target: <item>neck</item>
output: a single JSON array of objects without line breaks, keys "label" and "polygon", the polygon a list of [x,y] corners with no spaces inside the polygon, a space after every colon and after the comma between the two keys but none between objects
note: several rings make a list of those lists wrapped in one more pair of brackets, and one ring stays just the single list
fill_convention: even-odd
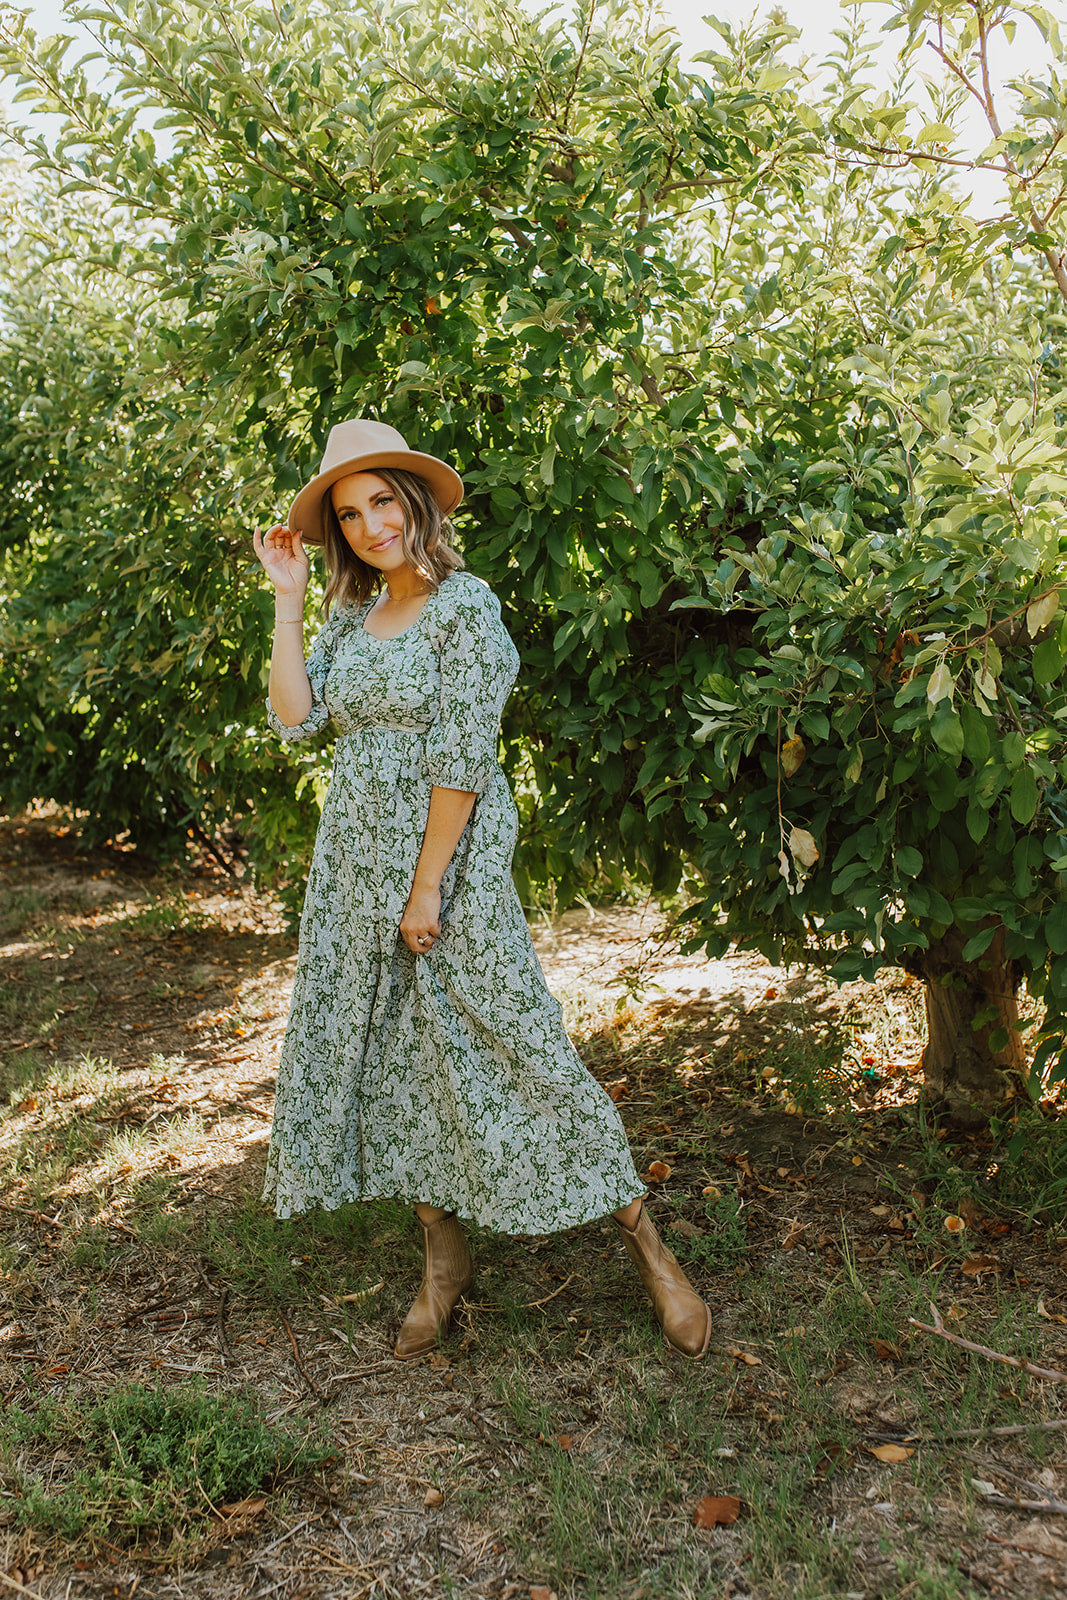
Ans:
[{"label": "neck", "polygon": [[401,602],[423,595],[429,592],[423,577],[410,567],[405,566],[389,574],[384,583],[390,601]]}]

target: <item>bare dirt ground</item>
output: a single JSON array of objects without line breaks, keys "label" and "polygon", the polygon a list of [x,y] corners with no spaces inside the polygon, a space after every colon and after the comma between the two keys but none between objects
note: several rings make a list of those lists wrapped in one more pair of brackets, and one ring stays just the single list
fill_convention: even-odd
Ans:
[{"label": "bare dirt ground", "polygon": [[[713,1308],[717,1332],[707,1362],[691,1365],[665,1350],[609,1223],[549,1239],[503,1239],[473,1231],[479,1277],[440,1353],[413,1366],[392,1359],[392,1336],[418,1281],[416,1242],[407,1213],[387,1203],[277,1223],[258,1202],[296,945],[276,906],[208,864],[178,877],[119,847],[83,852],[71,824],[43,815],[0,824],[0,1430],[0,1590],[66,1600],[110,1595],[236,1597],[547,1596],[925,1597],[1067,1594],[1067,1383],[1018,1371],[916,1329],[935,1303],[948,1331],[1062,1374],[1067,1367],[1067,1246],[1044,1196],[1011,1183],[989,1138],[953,1142],[925,1126],[915,1107],[921,1027],[920,991],[899,975],[841,990],[750,956],[683,957],[652,906],[576,912],[533,932],[585,1059],[622,1110],[659,1224]],[[106,1507],[76,1528],[27,1515],[27,1494],[69,1487],[80,1458],[77,1438],[25,1432],[47,1400],[88,1404],[126,1384],[251,1396],[265,1419],[329,1449],[319,1468],[288,1476],[135,1541]]]}]

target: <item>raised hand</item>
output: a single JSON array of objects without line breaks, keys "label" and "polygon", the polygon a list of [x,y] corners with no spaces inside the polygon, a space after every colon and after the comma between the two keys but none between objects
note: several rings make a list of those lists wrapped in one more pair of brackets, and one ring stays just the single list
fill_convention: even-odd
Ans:
[{"label": "raised hand", "polygon": [[279,524],[272,527],[263,534],[256,530],[253,536],[253,549],[278,594],[303,599],[307,588],[310,563],[299,532],[291,533],[287,526]]}]

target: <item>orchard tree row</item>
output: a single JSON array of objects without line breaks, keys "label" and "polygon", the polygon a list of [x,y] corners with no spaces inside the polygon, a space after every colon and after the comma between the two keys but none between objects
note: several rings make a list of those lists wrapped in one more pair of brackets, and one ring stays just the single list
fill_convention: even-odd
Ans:
[{"label": "orchard tree row", "polygon": [[[376,414],[460,467],[469,491],[458,524],[467,561],[501,596],[525,664],[502,733],[523,817],[519,888],[569,896],[633,877],[690,896],[692,935],[714,953],[731,943],[855,976],[899,964],[927,982],[929,1095],[959,1113],[997,1106],[1011,1080],[1061,1074],[1067,1026],[1067,731],[1062,329],[1066,310],[1063,50],[1051,17],[997,0],[886,5],[901,44],[897,77],[887,88],[857,25],[818,72],[787,25],[718,26],[719,46],[689,71],[653,7],[595,0],[537,18],[506,2],[106,0],[67,7],[100,41],[91,79],[65,40],[38,40],[15,9],[0,5],[0,53],[13,92],[0,291],[1,784],[8,805],[46,796],[80,808],[103,835],[126,829],[159,847],[236,830],[260,871],[299,882],[328,769],[328,750],[294,756],[266,736],[262,712],[270,607],[249,557],[250,529],[281,511],[341,417]],[[997,104],[986,70],[1017,23],[1045,33],[1050,75]],[[1009,196],[998,216],[975,221],[953,183],[973,165],[998,169]],[[962,154],[955,129],[976,98],[990,130],[979,157]],[[1047,1013],[1029,1042],[1016,1024],[1021,976]],[[59,134],[18,133],[20,107],[50,115]]]}]

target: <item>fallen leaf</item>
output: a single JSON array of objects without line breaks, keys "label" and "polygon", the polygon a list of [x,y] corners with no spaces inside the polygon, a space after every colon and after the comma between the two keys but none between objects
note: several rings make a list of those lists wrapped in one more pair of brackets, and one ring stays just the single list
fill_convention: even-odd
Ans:
[{"label": "fallen leaf", "polygon": [[836,1440],[822,1441],[819,1447],[822,1453],[816,1462],[814,1471],[818,1477],[826,1477],[838,1463],[848,1458],[849,1453],[845,1445]]},{"label": "fallen leaf", "polygon": [[964,1260],[961,1264],[961,1270],[966,1276],[980,1278],[989,1273],[995,1273],[1001,1271],[1001,1262],[993,1255],[972,1255]]},{"label": "fallen leaf", "polygon": [[793,1222],[781,1243],[782,1251],[790,1251],[803,1241],[806,1235],[806,1228],[798,1222]]},{"label": "fallen leaf", "polygon": [[572,1448],[573,1442],[573,1438],[568,1434],[562,1434],[557,1436],[557,1441],[561,1449],[566,1452]]},{"label": "fallen leaf", "polygon": [[435,1370],[446,1370],[450,1368],[451,1364],[450,1358],[443,1352],[439,1350],[435,1350],[431,1352],[429,1363],[430,1367]]},{"label": "fallen leaf", "polygon": [[696,1526],[702,1528],[710,1528],[721,1525],[726,1526],[733,1524],[740,1515],[741,1503],[738,1498],[730,1496],[723,1497],[705,1496],[699,1502],[694,1512],[693,1521]]},{"label": "fallen leaf", "polygon": [[923,1191],[916,1189],[911,1192],[909,1196],[909,1201],[914,1211],[920,1212],[927,1206],[927,1197]]},{"label": "fallen leaf", "polygon": [[978,1494],[984,1497],[998,1493],[994,1484],[987,1480],[972,1478],[970,1481],[972,1486]]},{"label": "fallen leaf", "polygon": [[759,1366],[763,1364],[761,1359],[737,1347],[729,1346],[724,1346],[725,1353],[749,1366]]},{"label": "fallen leaf", "polygon": [[958,1213],[969,1226],[978,1226],[982,1220],[982,1215],[973,1199],[964,1195],[958,1203]]},{"label": "fallen leaf", "polygon": [[698,1239],[703,1237],[704,1232],[686,1219],[680,1218],[669,1224],[669,1230],[689,1239]]},{"label": "fallen leaf", "polygon": [[652,1184],[660,1184],[666,1181],[671,1175],[671,1169],[669,1165],[661,1161],[653,1161],[644,1176],[644,1180]]},{"label": "fallen leaf", "polygon": [[790,1175],[790,1169],[787,1167],[779,1167],[777,1170],[777,1175],[779,1179],[786,1180]]},{"label": "fallen leaf", "polygon": [[776,999],[778,995],[778,989],[772,986],[766,990],[763,997],[764,1001],[770,1001]]},{"label": "fallen leaf", "polygon": [[444,1495],[440,1490],[434,1487],[429,1487],[426,1492],[423,1503],[426,1508],[436,1508],[441,1506],[444,1502]]},{"label": "fallen leaf", "polygon": [[871,1208],[871,1214],[877,1217],[883,1218],[890,1216],[890,1207],[886,1205],[878,1205]]},{"label": "fallen leaf", "polygon": [[907,1460],[914,1454],[914,1450],[890,1443],[869,1448],[869,1453],[880,1461],[887,1463],[900,1463]]},{"label": "fallen leaf", "polygon": [[257,1515],[264,1510],[266,1503],[266,1498],[247,1498],[238,1502],[222,1505],[218,1508],[225,1517]]},{"label": "fallen leaf", "polygon": [[530,1590],[530,1600],[557,1600],[557,1594],[546,1586],[539,1585],[533,1586]]},{"label": "fallen leaf", "polygon": [[710,1199],[717,1200],[722,1198],[721,1190],[715,1184],[710,1184],[702,1189],[702,1194]]},{"label": "fallen leaf", "polygon": [[863,1158],[858,1155],[853,1155],[852,1159],[852,1165],[857,1167],[863,1165]]},{"label": "fallen leaf", "polygon": [[873,1342],[874,1351],[878,1360],[883,1361],[890,1360],[897,1361],[901,1360],[901,1352],[898,1346],[884,1339],[876,1338]]},{"label": "fallen leaf", "polygon": [[609,1091],[609,1097],[616,1103],[622,1100],[629,1092],[627,1084],[617,1083],[610,1086]]}]

